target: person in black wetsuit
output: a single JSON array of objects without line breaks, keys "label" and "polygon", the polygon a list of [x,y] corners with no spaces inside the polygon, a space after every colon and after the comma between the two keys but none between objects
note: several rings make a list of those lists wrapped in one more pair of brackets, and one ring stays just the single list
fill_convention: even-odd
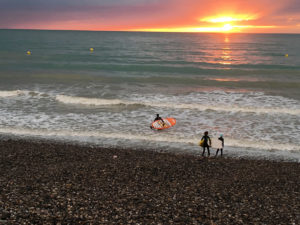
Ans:
[{"label": "person in black wetsuit", "polygon": [[[161,120],[163,124],[164,127],[165,123],[163,119],[158,115],[160,114],[156,114],[156,119],[155,117],[154,121]],[[150,126],[151,129],[154,127]]]},{"label": "person in black wetsuit", "polygon": [[155,117],[154,121],[159,120],[161,120],[163,124],[164,127],[165,123],[163,119],[158,115],[160,114],[156,114],[156,119]]},{"label": "person in black wetsuit", "polygon": [[215,157],[216,155],[217,157],[219,150],[221,153],[221,158],[223,155],[224,141],[224,140],[222,133],[218,139],[219,140],[222,142],[222,148],[218,149],[220,148],[217,149]]},{"label": "person in black wetsuit", "polygon": [[209,136],[208,135],[208,131],[206,131],[205,130],[204,135],[201,140],[201,141],[204,140],[203,145],[203,150],[202,155],[203,157],[205,153],[205,149],[207,148],[208,154],[209,157],[210,155],[210,151],[209,147],[211,146],[211,140]]},{"label": "person in black wetsuit", "polygon": [[155,117],[154,121],[159,120],[160,120],[164,123],[163,119],[158,115],[160,114],[156,114],[156,119]]}]

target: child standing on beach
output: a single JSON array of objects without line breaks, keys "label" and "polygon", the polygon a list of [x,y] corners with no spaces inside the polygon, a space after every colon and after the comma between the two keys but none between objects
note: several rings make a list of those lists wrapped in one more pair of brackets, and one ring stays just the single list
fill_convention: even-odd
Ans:
[{"label": "child standing on beach", "polygon": [[202,144],[201,145],[203,148],[202,156],[204,156],[205,152],[205,148],[207,148],[208,154],[209,157],[210,155],[210,151],[209,147],[211,146],[211,140],[209,136],[208,135],[208,131],[206,131],[205,130],[204,135],[201,140]]},{"label": "child standing on beach", "polygon": [[224,139],[222,134],[219,135],[221,136],[217,139],[222,142],[222,146],[221,144],[222,147],[217,149],[215,157],[216,156],[217,156],[219,151],[221,151],[221,158],[223,155],[224,141]]}]

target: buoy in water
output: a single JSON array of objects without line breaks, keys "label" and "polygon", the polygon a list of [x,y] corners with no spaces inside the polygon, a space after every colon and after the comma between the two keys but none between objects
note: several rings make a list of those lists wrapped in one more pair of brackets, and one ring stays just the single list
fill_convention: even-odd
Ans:
[{"label": "buoy in water", "polygon": [[27,51],[27,55],[31,55],[31,51]]},{"label": "buoy in water", "polygon": [[288,57],[288,54],[285,54],[285,57]]},{"label": "buoy in water", "polygon": [[93,52],[94,50],[94,48],[90,48],[90,52]]}]

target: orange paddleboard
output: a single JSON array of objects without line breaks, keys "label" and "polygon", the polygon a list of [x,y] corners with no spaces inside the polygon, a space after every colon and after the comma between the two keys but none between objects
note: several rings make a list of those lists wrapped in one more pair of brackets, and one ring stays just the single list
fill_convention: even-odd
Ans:
[{"label": "orange paddleboard", "polygon": [[152,121],[151,127],[154,129],[161,130],[169,128],[175,125],[176,123],[176,119],[174,118],[163,118],[164,124],[163,123],[161,120],[157,120],[153,122]]}]

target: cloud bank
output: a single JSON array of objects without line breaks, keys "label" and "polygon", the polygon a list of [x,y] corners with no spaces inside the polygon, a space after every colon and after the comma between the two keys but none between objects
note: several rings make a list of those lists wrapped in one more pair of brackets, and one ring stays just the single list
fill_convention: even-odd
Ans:
[{"label": "cloud bank", "polygon": [[188,0],[184,1],[180,0],[83,0],[53,0],[49,1],[39,0],[0,0],[0,28],[43,29],[89,30],[128,30],[158,28],[195,27],[200,27],[211,26],[208,21],[200,20],[206,17],[212,17],[228,15],[254,15],[256,18],[248,21],[240,21],[239,25],[257,26],[270,26],[277,27],[271,32],[287,32],[300,33],[299,25],[300,23],[300,4],[295,0],[282,0],[278,1],[264,0],[254,0],[250,1],[238,0],[220,1],[222,0]]}]

